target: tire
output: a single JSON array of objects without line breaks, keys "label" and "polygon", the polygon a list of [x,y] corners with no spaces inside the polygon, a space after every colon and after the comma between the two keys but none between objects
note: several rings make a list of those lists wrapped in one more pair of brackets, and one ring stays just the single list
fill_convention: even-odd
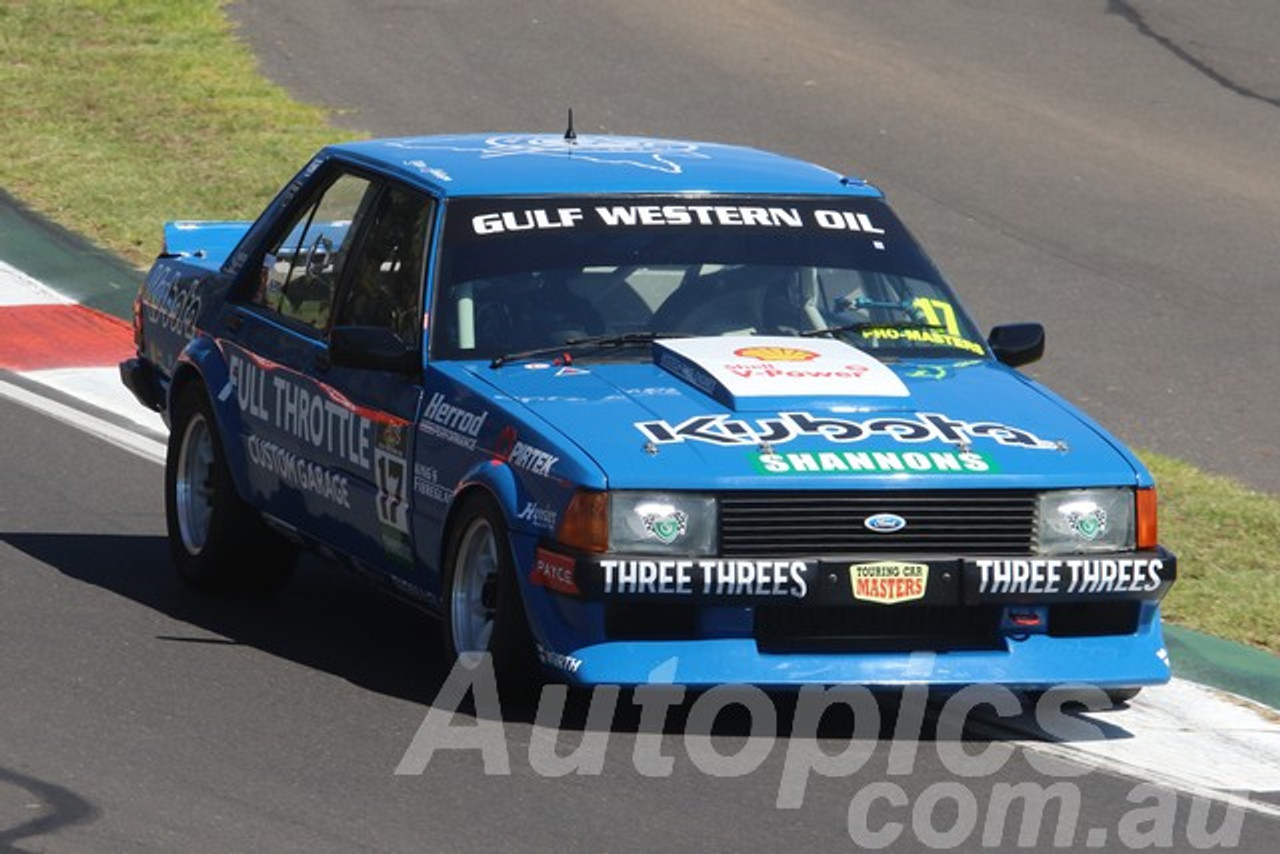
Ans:
[{"label": "tire", "polygon": [[1106,689],[1106,693],[1113,705],[1121,705],[1126,704],[1140,694],[1142,689],[1139,687],[1131,687],[1127,688],[1116,688]]},{"label": "tire", "polygon": [[450,532],[445,557],[443,585],[444,595],[442,622],[445,649],[451,666],[462,652],[490,653],[501,699],[523,705],[530,702],[541,683],[541,669],[534,654],[534,644],[518,584],[507,528],[502,513],[491,499],[478,494],[465,498]]},{"label": "tire", "polygon": [[165,480],[166,514],[170,552],[180,578],[191,587],[204,590],[238,590],[263,591],[276,589],[289,578],[297,558],[297,548],[265,525],[256,511],[240,499],[231,476],[213,412],[203,385],[193,384],[182,391],[176,406],[167,450]]},{"label": "tire", "polygon": [[[1102,689],[1113,707],[1124,705],[1141,693],[1142,687],[1131,687],[1127,688],[1116,688]],[[1033,710],[1041,697],[1045,692],[1040,690],[1024,691],[1028,708]],[[1085,699],[1081,698],[1078,702],[1083,703]]]}]

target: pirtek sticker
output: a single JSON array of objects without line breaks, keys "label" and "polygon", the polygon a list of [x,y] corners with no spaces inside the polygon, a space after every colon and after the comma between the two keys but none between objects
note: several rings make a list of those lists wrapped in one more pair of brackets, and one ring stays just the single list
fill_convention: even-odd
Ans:
[{"label": "pirtek sticker", "polygon": [[854,599],[882,604],[892,604],[922,599],[926,593],[929,566],[922,564],[891,562],[879,562],[867,564],[856,564],[849,567]]}]

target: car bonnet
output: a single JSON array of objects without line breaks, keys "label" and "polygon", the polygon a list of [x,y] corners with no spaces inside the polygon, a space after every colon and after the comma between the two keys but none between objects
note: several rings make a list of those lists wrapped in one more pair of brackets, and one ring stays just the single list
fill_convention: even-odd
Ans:
[{"label": "car bonnet", "polygon": [[517,362],[495,369],[475,363],[466,370],[551,434],[556,433],[600,467],[611,488],[745,489],[752,488],[1036,488],[1096,485],[1134,485],[1148,479],[1139,462],[1086,416],[1034,382],[988,358],[965,360],[878,360],[874,354],[834,340],[727,336],[655,342],[652,359],[644,361]]}]

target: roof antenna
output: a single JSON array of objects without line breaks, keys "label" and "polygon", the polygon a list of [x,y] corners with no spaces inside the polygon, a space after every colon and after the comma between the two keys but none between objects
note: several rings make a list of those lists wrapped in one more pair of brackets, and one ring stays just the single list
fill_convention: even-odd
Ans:
[{"label": "roof antenna", "polygon": [[564,135],[564,140],[568,143],[575,144],[577,140],[577,135],[574,128],[573,109],[569,107],[568,112],[568,125]]}]

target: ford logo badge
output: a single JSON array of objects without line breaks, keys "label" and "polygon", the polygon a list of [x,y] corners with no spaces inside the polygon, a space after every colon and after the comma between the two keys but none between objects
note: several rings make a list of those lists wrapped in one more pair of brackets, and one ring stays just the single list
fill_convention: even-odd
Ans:
[{"label": "ford logo badge", "polygon": [[891,533],[899,531],[906,527],[907,521],[901,516],[891,513],[879,513],[865,519],[864,526],[871,531],[877,533]]}]

